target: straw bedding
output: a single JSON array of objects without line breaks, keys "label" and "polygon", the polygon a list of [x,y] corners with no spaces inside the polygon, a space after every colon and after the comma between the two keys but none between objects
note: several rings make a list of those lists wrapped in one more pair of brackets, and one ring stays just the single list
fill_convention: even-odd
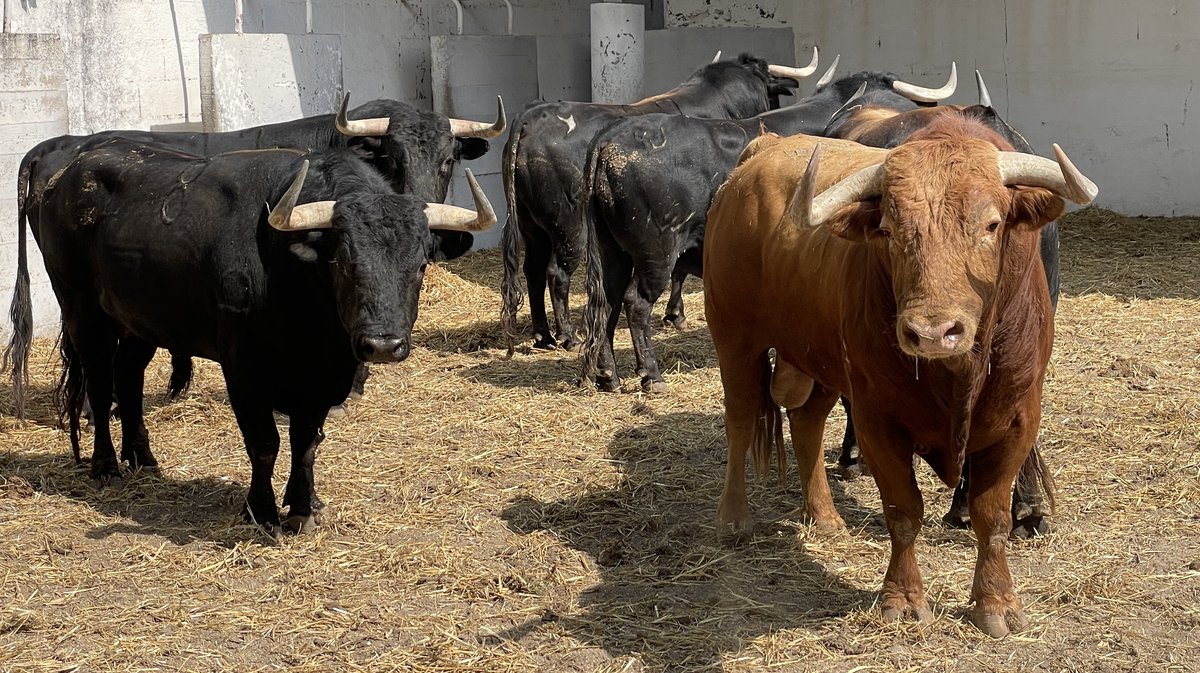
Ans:
[{"label": "straw bedding", "polygon": [[[330,421],[318,464],[317,486],[329,506],[317,533],[271,541],[240,521],[239,508],[250,473],[217,367],[201,362],[190,394],[175,402],[164,401],[168,363],[161,353],[148,374],[148,424],[163,476],[134,475],[122,490],[97,492],[71,461],[66,438],[55,426],[50,397],[58,366],[50,340],[36,342],[31,423],[0,415],[0,671],[260,670],[443,671],[1193,671],[1200,665],[1200,400],[1200,220],[1125,218],[1093,208],[1063,221],[1063,293],[1041,437],[1060,488],[1050,536],[1010,544],[1011,571],[1033,624],[1027,632],[996,643],[963,619],[975,556],[973,535],[939,524],[950,495],[924,467],[919,473],[928,508],[917,554],[938,619],[930,625],[881,623],[875,603],[889,548],[875,486],[868,480],[832,483],[848,530],[821,534],[800,521],[798,486],[751,485],[757,535],[738,547],[719,544],[713,529],[724,455],[718,370],[704,325],[701,287],[689,285],[690,330],[657,335],[670,393],[646,398],[631,377],[620,395],[575,388],[576,354],[523,351],[506,361],[497,321],[499,254],[490,250],[429,270],[411,359],[399,366],[377,367],[349,418]],[[825,441],[831,465],[843,422],[834,417]],[[617,346],[626,377],[632,370],[627,334]],[[2,386],[0,408],[11,409],[11,390]],[[287,461],[281,456],[276,486],[281,493]]]}]

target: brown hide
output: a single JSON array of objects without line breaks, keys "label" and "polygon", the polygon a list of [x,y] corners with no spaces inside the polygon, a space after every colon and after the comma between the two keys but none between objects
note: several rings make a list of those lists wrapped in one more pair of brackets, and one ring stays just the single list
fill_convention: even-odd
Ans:
[{"label": "brown hide", "polygon": [[[743,486],[737,484],[748,444],[749,418],[770,394],[776,402],[793,398],[816,382],[810,403],[788,402],[795,446],[815,444],[796,435],[796,421],[812,403],[828,412],[830,390],[849,396],[862,453],[877,478],[893,543],[893,556],[884,585],[884,617],[912,611],[922,618],[929,615],[912,547],[924,511],[912,472],[912,454],[919,453],[948,486],[958,483],[965,453],[973,454],[971,516],[981,543],[972,617],[989,633],[1003,635],[1005,615],[1021,615],[1002,552],[1010,524],[1006,503],[1016,471],[1032,447],[1039,421],[1042,382],[1053,339],[1052,311],[1038,250],[1039,227],[1061,215],[1063,200],[1042,189],[1003,186],[997,166],[997,147],[1008,147],[987,128],[954,115],[932,123],[895,150],[871,149],[849,141],[800,136],[760,138],[749,148],[710,208],[704,251],[706,317],[718,355],[724,388],[730,458],[718,518],[722,526],[745,527],[750,519]],[[883,162],[885,169],[882,197],[842,207],[821,227],[802,229],[792,218],[791,201],[816,144],[823,146],[815,190],[817,194],[859,170]],[[964,323],[958,340],[931,352],[904,342],[907,321],[934,325],[948,319]],[[814,502],[825,479],[822,468],[805,482],[806,511],[821,524],[840,524],[831,503]],[[772,347],[795,390],[761,389],[762,354]]]}]

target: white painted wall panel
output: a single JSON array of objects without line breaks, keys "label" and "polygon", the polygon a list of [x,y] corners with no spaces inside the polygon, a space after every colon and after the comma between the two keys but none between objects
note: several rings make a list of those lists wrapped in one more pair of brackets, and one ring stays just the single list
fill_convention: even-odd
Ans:
[{"label": "white painted wall panel", "polygon": [[[1059,142],[1081,168],[1102,187],[1097,204],[1129,214],[1197,215],[1200,211],[1196,154],[1200,135],[1195,114],[1188,118],[1200,55],[1200,4],[1167,0],[1083,0],[980,2],[945,0],[864,0],[791,2],[787,0],[667,0],[667,22],[674,26],[792,26],[800,59],[815,41],[826,55],[841,52],[844,70],[881,69],[939,85],[953,59],[965,76],[976,67],[983,71],[995,105],[1040,153],[1048,154],[1051,142]],[[976,93],[966,76],[952,102],[974,102]]]}]

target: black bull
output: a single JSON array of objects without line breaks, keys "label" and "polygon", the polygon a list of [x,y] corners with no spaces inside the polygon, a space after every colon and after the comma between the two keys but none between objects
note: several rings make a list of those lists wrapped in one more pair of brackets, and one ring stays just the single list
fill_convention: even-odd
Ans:
[{"label": "black bull", "polygon": [[[321,504],[313,487],[313,465],[328,408],[344,399],[360,362],[397,362],[407,357],[423,274],[435,244],[430,231],[450,212],[458,219],[449,226],[468,231],[495,223],[481,191],[475,190],[483,216],[396,192],[378,172],[346,150],[310,155],[294,150],[244,151],[202,158],[116,139],[77,158],[48,184],[40,205],[40,248],[63,315],[64,398],[77,399],[85,392],[103,409],[115,390],[121,401],[122,457],[136,467],[156,466],[142,414],[143,372],[156,347],[219,361],[253,469],[245,514],[274,533],[280,526],[271,479],[280,441],[272,411],[288,414],[292,465],[283,500],[291,530],[309,529]],[[105,413],[97,416],[91,474],[102,484],[120,484],[120,473]],[[26,317],[31,313],[23,226],[19,238],[19,277],[12,308]],[[32,337],[27,319],[14,332],[10,350],[24,363]],[[78,423],[72,427],[72,443],[78,453]],[[264,203],[280,203],[275,212],[269,215]]]},{"label": "black bull", "polygon": [[[512,351],[516,333],[516,315],[523,298],[517,277],[521,243],[525,247],[524,273],[528,289],[535,347],[574,347],[577,339],[570,321],[568,301],[570,279],[585,254],[585,236],[580,207],[588,147],[596,133],[618,118],[655,113],[716,118],[746,118],[768,110],[772,102],[798,85],[794,79],[773,76],[766,61],[744,54],[736,59],[706,64],[673,90],[629,105],[565,102],[543,103],[529,106],[515,122],[504,150],[502,168],[508,212],[502,244],[504,258],[501,321]],[[545,306],[547,284],[550,291],[556,326],[551,334]]]},{"label": "black bull", "polygon": [[[23,157],[18,170],[18,221],[28,221],[37,240],[40,204],[47,182],[80,154],[117,138],[203,156],[248,149],[293,148],[309,151],[350,148],[388,180],[396,192],[415,195],[425,201],[439,203],[445,199],[455,161],[479,158],[489,149],[488,139],[503,132],[506,122],[501,102],[495,124],[452,119],[434,112],[418,110],[404,103],[383,99],[368,102],[347,113],[348,93],[338,114],[329,114],[221,133],[153,132],[133,130],[107,131],[85,136],[60,136],[39,143]],[[469,232],[435,232],[434,258],[452,259],[469,250],[474,239]],[[186,388],[191,376],[191,360],[174,356],[169,390],[172,397]],[[365,369],[356,388],[361,392],[361,379],[365,379]],[[16,414],[23,417],[23,409],[18,405]]]},{"label": "black bull", "polygon": [[[850,128],[839,124],[849,113],[825,101],[821,108],[828,115],[839,113],[830,125],[813,126],[806,101],[744,121],[719,121],[657,115],[627,119],[611,125],[596,137],[588,157],[588,189],[589,258],[588,307],[585,316],[587,335],[582,364],[582,381],[594,381],[600,389],[615,390],[619,381],[612,344],[620,306],[624,304],[629,322],[637,370],[646,391],[665,391],[652,343],[651,308],[671,280],[676,290],[687,274],[700,275],[707,208],[746,144],[763,130],[783,134],[838,135]],[[1014,533],[1021,536],[1046,531],[1045,512],[1032,464],[1042,459],[1035,449],[1021,475],[1013,501]],[[917,107],[860,73],[829,86],[859,78],[849,90],[868,84],[865,99],[882,108],[918,114]],[[1043,229],[1041,251],[1054,305],[1059,294],[1058,224],[1052,223]],[[989,106],[972,106],[966,110],[1009,140],[1018,151],[1033,153],[1028,143]],[[956,490],[954,503],[944,520],[953,525],[967,525],[965,482]],[[839,462],[844,470],[857,464],[853,426],[848,424]],[[868,143],[889,148],[904,141],[920,125],[911,125]],[[682,303],[673,290],[665,319],[672,324],[683,324]]]}]

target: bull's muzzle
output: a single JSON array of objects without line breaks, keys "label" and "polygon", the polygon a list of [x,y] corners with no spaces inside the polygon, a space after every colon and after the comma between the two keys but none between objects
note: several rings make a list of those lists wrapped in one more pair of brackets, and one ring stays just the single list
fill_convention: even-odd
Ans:
[{"label": "bull's muzzle", "polygon": [[366,363],[391,363],[400,362],[407,358],[410,352],[410,342],[406,339],[389,335],[364,335],[357,338],[355,342],[355,354],[360,361]]},{"label": "bull's muzzle", "polygon": [[919,318],[902,319],[900,331],[900,345],[905,352],[914,356],[932,359],[954,356],[970,350],[972,344],[968,337],[968,328],[961,320],[936,321]]}]

